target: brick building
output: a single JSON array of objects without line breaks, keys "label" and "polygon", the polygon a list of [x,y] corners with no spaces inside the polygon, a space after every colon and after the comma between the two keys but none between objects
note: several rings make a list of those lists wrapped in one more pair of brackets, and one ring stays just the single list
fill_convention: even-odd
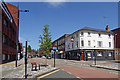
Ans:
[{"label": "brick building", "polygon": [[[17,46],[16,42],[18,41],[18,38],[15,37],[18,37],[17,32],[17,18],[18,8],[15,6],[8,3],[1,2],[0,8],[1,8],[2,17],[0,22],[2,22],[1,25],[2,23],[1,28],[2,28],[1,31],[2,35],[1,36],[2,41],[1,39],[2,45],[1,44],[2,48],[2,52],[0,52],[0,54],[2,54],[1,62],[4,63],[12,61],[16,59],[16,53],[17,49],[16,44]],[[15,11],[17,12],[14,12]]]},{"label": "brick building", "polygon": [[64,58],[65,57],[64,54],[65,56],[64,50],[65,52],[65,38],[69,35],[67,34],[66,34],[62,36],[56,40],[52,43],[52,47],[57,47],[58,52],[57,57],[58,58]]},{"label": "brick building", "polygon": [[115,52],[115,58],[116,60],[120,60],[120,27],[118,28],[117,28],[111,31],[114,33],[114,42],[115,46],[114,44]]}]

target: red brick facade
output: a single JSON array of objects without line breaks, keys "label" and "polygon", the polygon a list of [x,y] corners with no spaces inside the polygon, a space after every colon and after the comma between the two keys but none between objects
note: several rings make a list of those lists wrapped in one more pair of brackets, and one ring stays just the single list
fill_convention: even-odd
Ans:
[{"label": "red brick facade", "polygon": [[[52,43],[52,47],[57,47],[57,50],[60,51],[65,51],[65,38],[69,35],[67,34],[64,35],[56,40]],[[59,54],[58,58],[61,58],[61,54],[62,55],[64,54],[62,53],[60,54]]]},{"label": "red brick facade", "polygon": [[[16,53],[17,49],[16,44],[17,28],[17,27],[14,20],[12,15],[10,14],[14,14],[9,12],[11,12],[8,8],[4,2],[2,4],[2,63],[4,63],[15,60],[16,58]],[[16,7],[15,10],[17,9]]]},{"label": "red brick facade", "polygon": [[111,31],[114,33],[114,41],[115,53],[115,58],[116,60],[120,60],[120,28],[118,28]]}]

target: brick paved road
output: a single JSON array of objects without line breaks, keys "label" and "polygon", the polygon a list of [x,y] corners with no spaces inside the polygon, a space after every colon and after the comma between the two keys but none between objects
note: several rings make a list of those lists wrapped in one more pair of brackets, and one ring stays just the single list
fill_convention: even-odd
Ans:
[{"label": "brick paved road", "polygon": [[[56,60],[56,66],[60,68],[60,69],[72,74],[73,75],[77,77],[84,78],[84,79],[87,78],[102,78],[102,79],[103,80],[103,78],[109,78],[110,78],[113,80],[115,79],[112,79],[113,78],[119,78],[118,74],[114,74],[116,73],[106,71],[100,70],[97,69],[84,66],[79,66],[78,64],[72,63],[68,61],[69,62],[65,62],[62,60]],[[54,65],[53,64],[53,59],[48,59],[48,64]],[[36,61],[34,60],[38,61],[42,62],[41,63],[45,61],[42,59],[32,59],[32,61]]]}]

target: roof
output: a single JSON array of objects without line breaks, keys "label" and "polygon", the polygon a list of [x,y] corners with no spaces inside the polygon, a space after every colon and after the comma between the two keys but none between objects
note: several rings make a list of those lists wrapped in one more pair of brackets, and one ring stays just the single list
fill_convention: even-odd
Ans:
[{"label": "roof", "polygon": [[120,27],[117,28],[110,31],[112,31],[119,30],[120,28]]},{"label": "roof", "polygon": [[94,31],[105,32],[112,33],[112,31],[108,31],[106,30],[93,28],[88,27],[84,27],[81,29],[79,30],[87,30]]},{"label": "roof", "polygon": [[73,34],[82,30],[92,31],[103,32],[110,33],[114,33],[112,31],[108,31],[106,30],[93,28],[88,27],[84,27],[80,29],[69,35],[69,36]]},{"label": "roof", "polygon": [[52,42],[53,43],[59,40],[64,37],[68,37],[66,36],[70,34],[64,34],[64,35],[60,37]]}]

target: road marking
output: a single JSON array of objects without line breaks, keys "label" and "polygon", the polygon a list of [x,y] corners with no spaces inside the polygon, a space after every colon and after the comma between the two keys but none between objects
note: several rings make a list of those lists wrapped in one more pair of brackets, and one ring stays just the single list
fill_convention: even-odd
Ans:
[{"label": "road marking", "polygon": [[[2,66],[9,65],[16,65],[14,64],[1,64]],[[17,64],[20,65],[24,65],[22,64]]]},{"label": "road marking", "polygon": [[67,72],[70,74],[73,74],[69,72]]},{"label": "road marking", "polygon": [[39,79],[40,80],[40,78],[42,78],[54,73],[60,71],[58,70],[60,69],[56,70],[47,74],[46,74],[42,76],[38,77]]},{"label": "road marking", "polygon": [[81,77],[76,77],[79,78]]}]

